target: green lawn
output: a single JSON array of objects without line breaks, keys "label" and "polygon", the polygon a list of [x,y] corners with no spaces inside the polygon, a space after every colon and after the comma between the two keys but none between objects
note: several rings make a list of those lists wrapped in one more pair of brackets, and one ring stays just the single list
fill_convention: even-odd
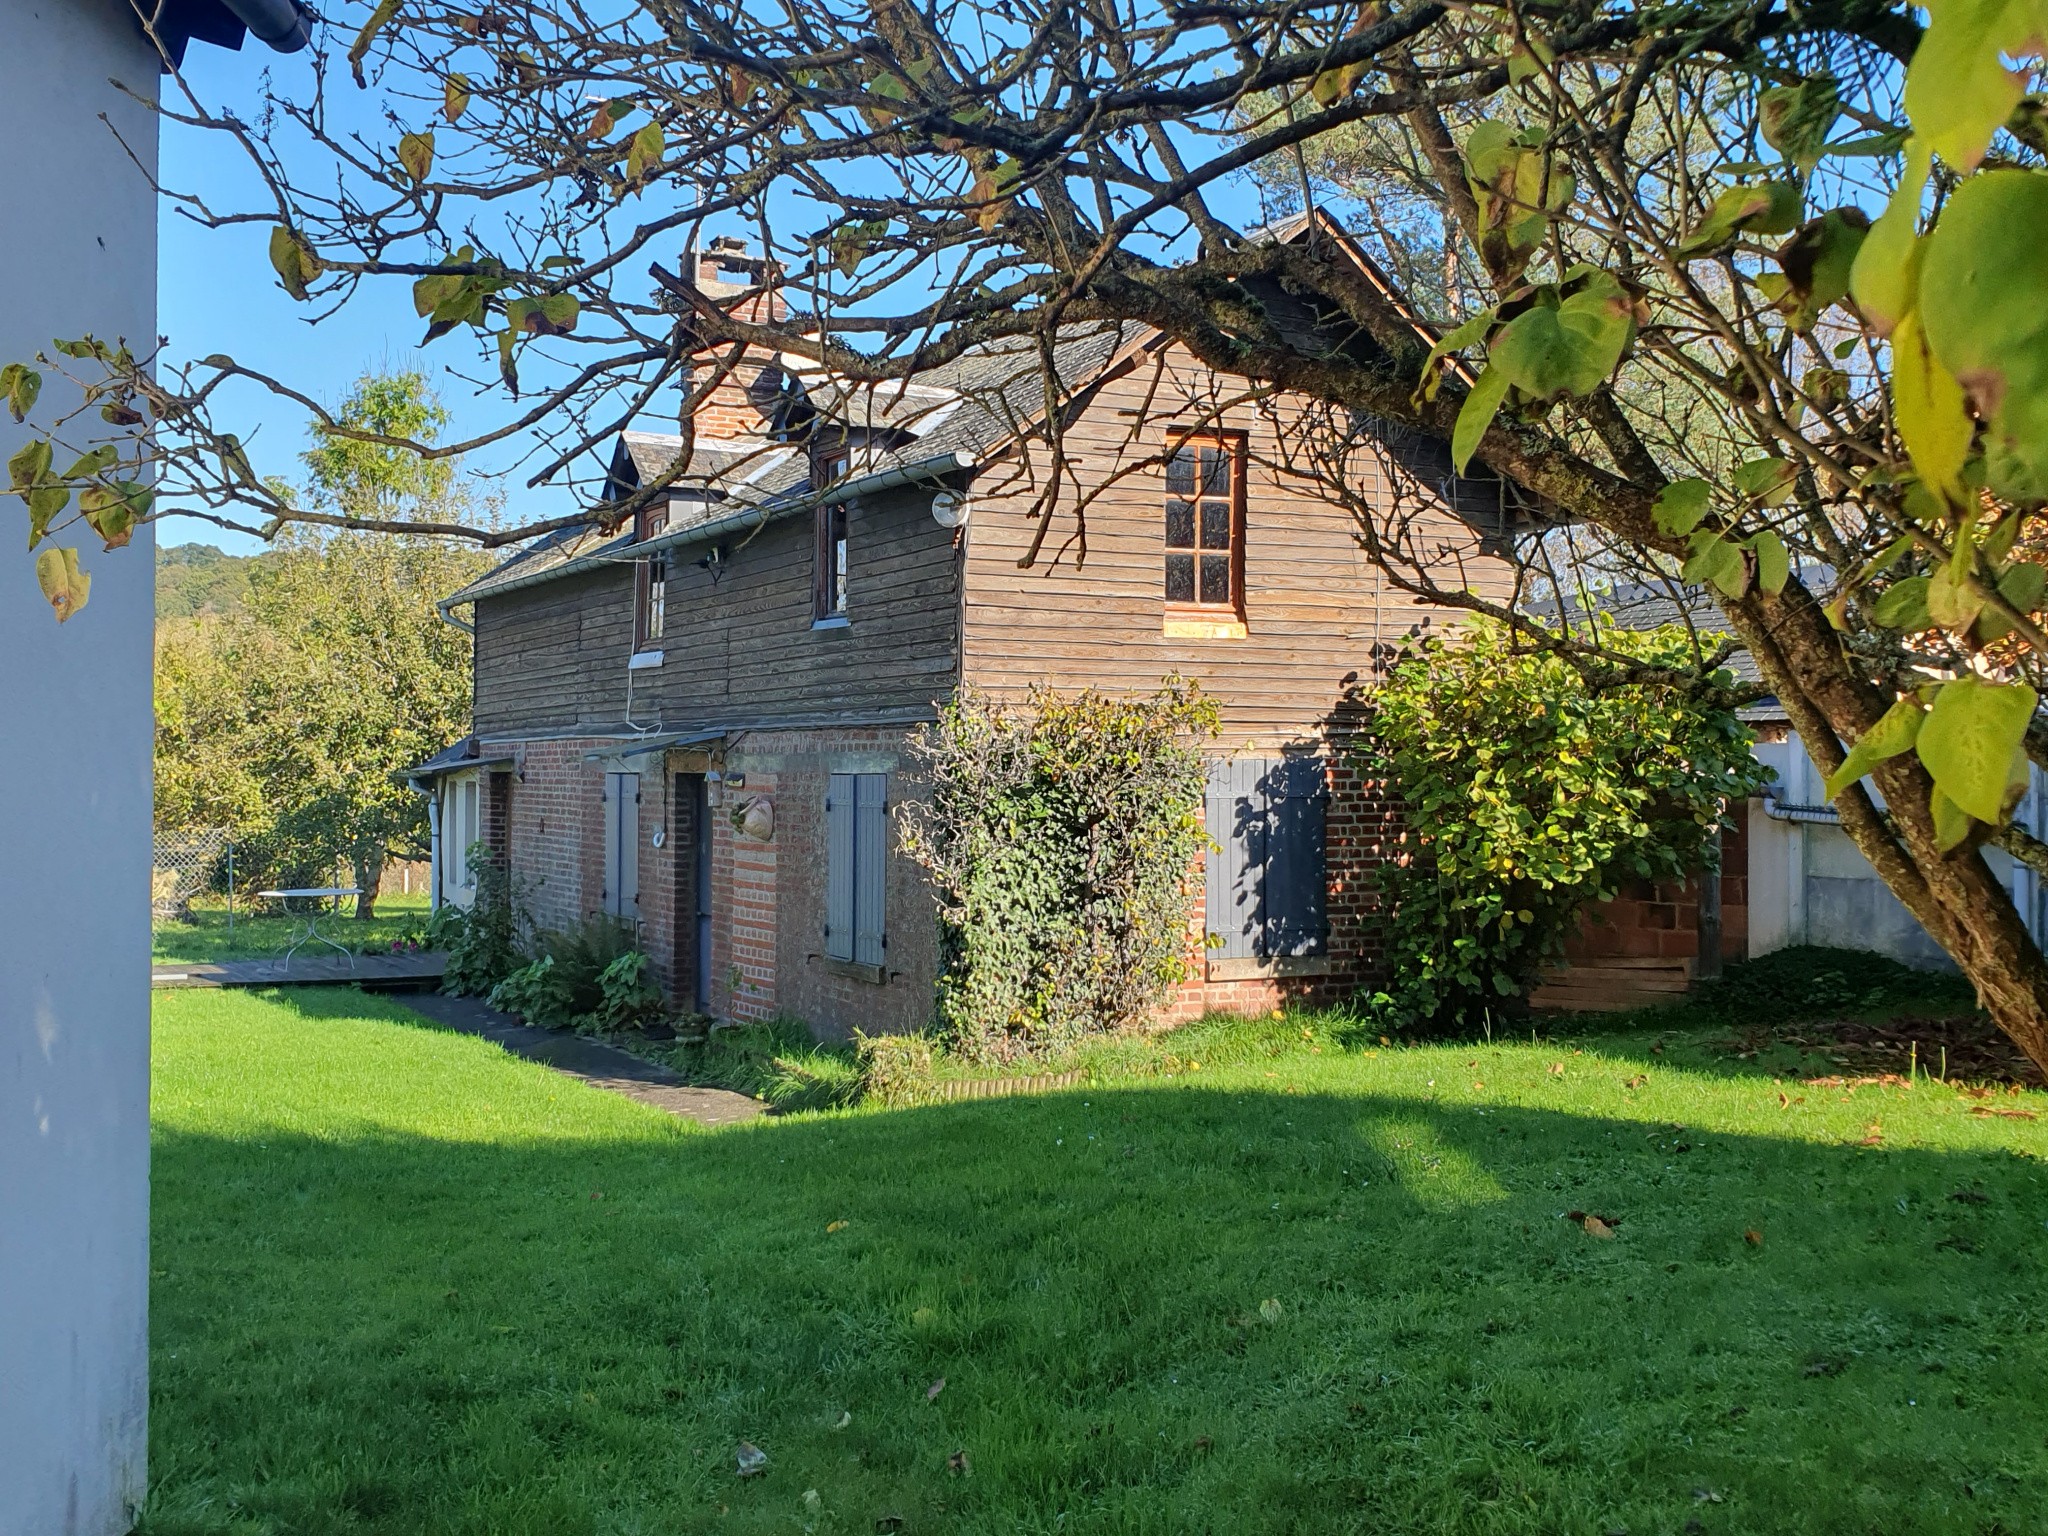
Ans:
[{"label": "green lawn", "polygon": [[[143,1532],[643,1533],[1550,1532],[2027,1532],[2048,1529],[2048,1320],[2039,1277],[2048,1235],[2048,1123],[1974,1110],[2047,1111],[2048,1095],[1783,1082],[1683,1035],[1345,1052],[1269,1025],[1252,1041],[1196,1034],[1183,1073],[1033,1098],[783,1119],[703,1133],[343,991],[282,996],[171,992],[157,996],[152,1491]],[[741,1440],[768,1452],[763,1476],[734,1476]],[[1574,1210],[1613,1220],[1606,1240],[1565,1217]]]},{"label": "green lawn", "polygon": [[[252,911],[238,900],[231,930],[224,905],[195,908],[190,922],[157,922],[153,932],[153,962],[157,964],[195,964],[265,957],[282,953],[293,940],[295,928],[302,933],[303,919],[280,915],[276,902],[258,902]],[[355,920],[351,901],[342,915],[324,914],[321,918],[322,933],[331,933],[336,942],[354,948],[414,936],[428,916],[428,901],[424,893],[381,897],[376,906],[378,917],[368,921]],[[332,953],[316,943],[307,952]]]}]

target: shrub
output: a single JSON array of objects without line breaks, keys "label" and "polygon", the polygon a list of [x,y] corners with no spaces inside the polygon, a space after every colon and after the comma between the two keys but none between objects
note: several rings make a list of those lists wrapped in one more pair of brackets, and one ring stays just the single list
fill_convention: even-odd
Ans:
[{"label": "shrub", "polygon": [[636,950],[637,935],[633,925],[608,915],[591,915],[572,929],[544,931],[539,937],[540,953],[553,962],[553,974],[569,1001],[569,1012],[573,1019],[597,1014],[604,1002],[604,975],[613,964]]},{"label": "shrub", "polygon": [[937,1052],[932,1038],[921,1034],[871,1036],[857,1033],[855,1039],[863,1096],[883,1104],[902,1105],[915,1103],[929,1091],[935,1074]]},{"label": "shrub", "polygon": [[449,904],[435,911],[425,932],[428,944],[447,951],[442,990],[455,995],[485,995],[525,963],[518,938],[525,923],[516,885],[505,867],[479,842],[465,852],[474,883],[474,899],[467,910]]},{"label": "shrub", "polygon": [[492,988],[487,1000],[491,1006],[516,1015],[526,1023],[547,1028],[562,1028],[573,1024],[576,1015],[569,990],[552,956],[545,955],[509,973]]},{"label": "shrub", "polygon": [[[1747,730],[1723,702],[1651,680],[1589,679],[1554,653],[1533,649],[1504,626],[1483,620],[1411,649],[1375,700],[1375,721],[1362,769],[1393,778],[1405,806],[1411,858],[1384,868],[1391,984],[1372,1001],[1391,1026],[1469,1026],[1485,1011],[1517,1003],[1574,930],[1585,904],[1612,896],[1626,879],[1680,879],[1715,855],[1707,839],[1763,780]],[[1694,637],[1674,627],[1634,633],[1607,627],[1600,637],[1608,650],[1652,666],[1691,667]]]},{"label": "shrub", "polygon": [[664,997],[651,968],[651,960],[644,952],[633,950],[619,956],[608,964],[599,976],[600,999],[592,1020],[600,1029],[617,1030],[637,1028],[661,1018],[666,1011]]},{"label": "shrub", "polygon": [[1207,842],[1200,819],[1206,769],[1199,745],[1218,730],[1217,708],[1191,683],[1173,679],[1148,699],[1113,699],[1091,690],[1071,697],[1035,688],[1019,712],[964,691],[914,743],[932,783],[929,802],[904,806],[904,847],[930,874],[937,897],[943,956],[936,1011],[941,1034],[965,1057],[996,1061],[1066,1049],[1085,1036],[1127,1028],[1147,1015],[1186,974],[1187,927],[1194,895],[1189,866]]},{"label": "shrub", "polygon": [[862,1078],[850,1047],[819,1043],[800,1020],[777,1019],[763,1023],[713,1028],[702,1042],[680,1046],[671,1055],[676,1064],[694,1082],[730,1088],[763,1100],[781,1112],[828,1109],[852,1103],[861,1096]]}]

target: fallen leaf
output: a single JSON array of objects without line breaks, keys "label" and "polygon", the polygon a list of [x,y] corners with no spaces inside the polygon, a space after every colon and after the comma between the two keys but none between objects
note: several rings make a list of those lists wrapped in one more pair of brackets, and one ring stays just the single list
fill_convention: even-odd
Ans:
[{"label": "fallen leaf", "polygon": [[758,1475],[766,1469],[769,1459],[767,1453],[750,1442],[741,1441],[736,1448],[737,1475],[744,1478]]},{"label": "fallen leaf", "polygon": [[1482,1081],[1475,1081],[1472,1085],[1472,1090],[1476,1092],[1484,1091],[1485,1085]]},{"label": "fallen leaf", "polygon": [[591,1191],[589,1198],[593,1202],[602,1200],[604,1197],[603,1191]]},{"label": "fallen leaf", "polygon": [[1270,1324],[1279,1322],[1284,1315],[1284,1308],[1277,1298],[1267,1298],[1260,1303],[1259,1312],[1262,1319]]},{"label": "fallen leaf", "polygon": [[1717,1491],[1707,1488],[1697,1488],[1692,1491],[1695,1502],[1706,1503],[1723,1503],[1723,1496]]},{"label": "fallen leaf", "polygon": [[1744,1239],[1750,1246],[1761,1246],[1763,1239],[1762,1233],[1753,1227],[1744,1231]]},{"label": "fallen leaf", "polygon": [[1881,1125],[1874,1122],[1866,1128],[1865,1134],[1858,1144],[1865,1147],[1879,1146],[1883,1145],[1884,1133]]},{"label": "fallen leaf", "polygon": [[942,1377],[937,1379],[928,1387],[926,1395],[928,1402],[936,1399],[944,1389],[946,1385],[946,1379]]},{"label": "fallen leaf", "polygon": [[833,1234],[846,1229],[850,1223],[843,1219],[833,1221],[827,1224],[826,1231],[828,1235]]},{"label": "fallen leaf", "polygon": [[1639,1089],[1648,1083],[1647,1075],[1639,1073],[1625,1080],[1624,1087],[1631,1090]]},{"label": "fallen leaf", "polygon": [[1980,1190],[1970,1189],[1960,1189],[1951,1193],[1947,1198],[1951,1201],[1965,1204],[1980,1205],[1989,1203],[1989,1197]]},{"label": "fallen leaf", "polygon": [[1785,1093],[1779,1092],[1777,1096],[1781,1109],[1789,1107],[1791,1101]]},{"label": "fallen leaf", "polygon": [[948,1459],[948,1470],[957,1475],[965,1475],[970,1469],[968,1453],[962,1449],[952,1454]]},{"label": "fallen leaf", "polygon": [[1207,1435],[1200,1435],[1194,1442],[1194,1448],[1205,1453],[1213,1448],[1213,1438]]},{"label": "fallen leaf", "polygon": [[807,1511],[815,1513],[822,1509],[822,1497],[817,1489],[807,1489],[802,1496],[803,1503]]},{"label": "fallen leaf", "polygon": [[1969,1115],[1975,1117],[1995,1117],[2031,1121],[2039,1118],[2034,1111],[1997,1108],[1985,1105],[1974,1105],[1968,1111]]},{"label": "fallen leaf", "polygon": [[1613,1228],[1598,1216],[1586,1215],[1582,1224],[1585,1231],[1591,1236],[1601,1239],[1611,1239],[1614,1235]]},{"label": "fallen leaf", "polygon": [[1546,1069],[1549,1075],[1556,1076],[1562,1076],[1565,1071],[1565,1065],[1561,1062],[1553,1062],[1548,1065]]},{"label": "fallen leaf", "polygon": [[887,1536],[902,1531],[904,1523],[903,1517],[896,1514],[882,1514],[875,1519],[874,1530],[881,1536]]},{"label": "fallen leaf", "polygon": [[853,1417],[850,1411],[843,1411],[832,1426],[833,1431],[842,1431],[849,1427],[852,1422]]}]

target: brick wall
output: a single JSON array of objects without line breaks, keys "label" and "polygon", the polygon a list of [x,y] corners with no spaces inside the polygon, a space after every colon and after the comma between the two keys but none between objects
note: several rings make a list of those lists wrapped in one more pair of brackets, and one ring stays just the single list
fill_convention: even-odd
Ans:
[{"label": "brick wall", "polygon": [[[1611,900],[1588,907],[1566,951],[1567,969],[1610,959],[1698,959],[1699,881],[1692,879],[1681,882],[1635,881]],[[1722,959],[1739,960],[1747,954],[1748,844],[1746,817],[1737,817],[1737,827],[1723,834],[1721,895],[1722,911]]]},{"label": "brick wall", "polygon": [[584,753],[600,743],[582,739],[535,741],[523,744],[507,797],[506,855],[511,875],[536,926],[566,930],[601,908],[603,867],[602,768],[584,760]]}]

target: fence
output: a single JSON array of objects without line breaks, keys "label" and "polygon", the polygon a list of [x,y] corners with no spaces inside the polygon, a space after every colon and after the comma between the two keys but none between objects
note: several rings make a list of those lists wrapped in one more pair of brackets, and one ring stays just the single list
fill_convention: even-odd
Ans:
[{"label": "fence", "polygon": [[228,832],[220,828],[206,830],[156,833],[153,842],[151,899],[153,918],[160,921],[177,919],[186,915],[193,900],[204,895],[225,895],[230,929],[234,918],[234,844]]}]

